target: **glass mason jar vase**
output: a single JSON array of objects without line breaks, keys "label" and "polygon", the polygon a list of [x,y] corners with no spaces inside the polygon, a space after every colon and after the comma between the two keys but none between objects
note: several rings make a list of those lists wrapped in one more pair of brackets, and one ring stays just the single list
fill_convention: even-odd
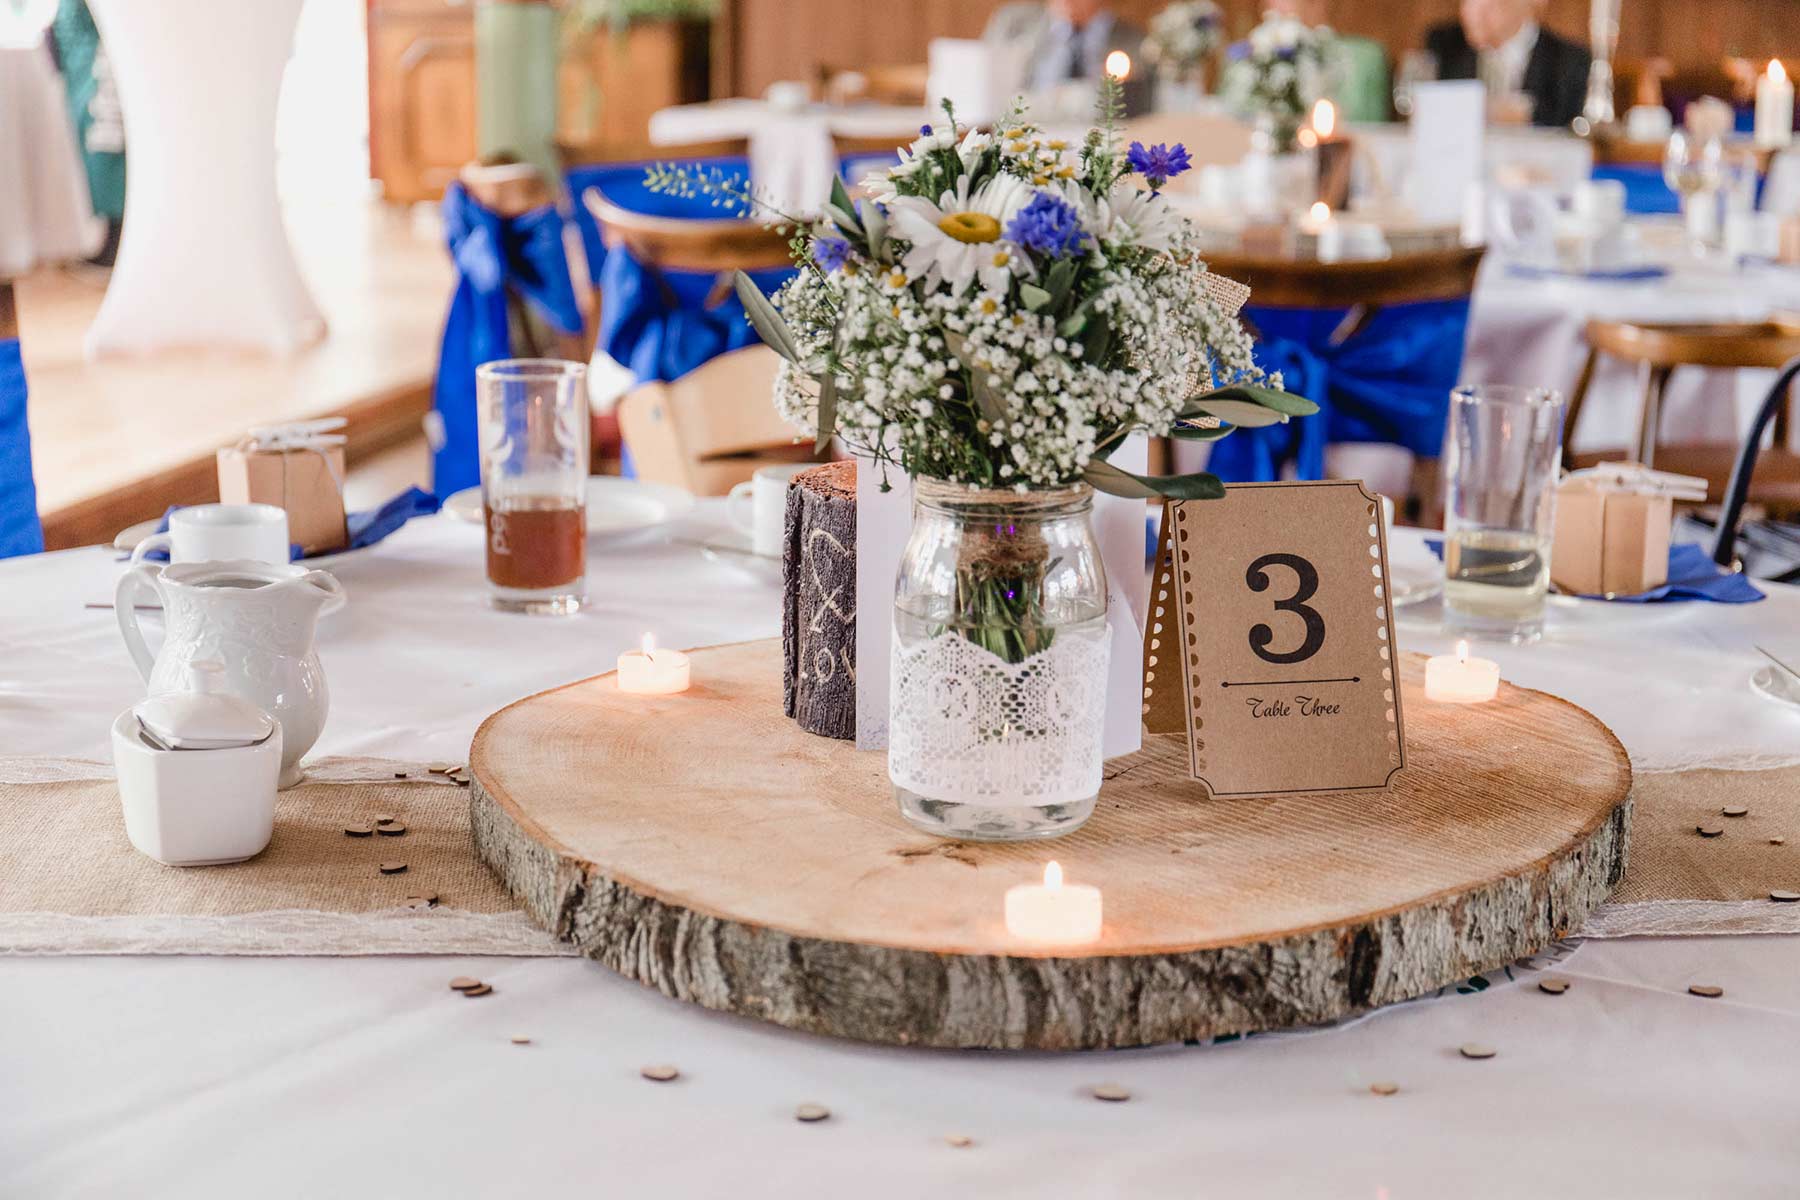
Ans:
[{"label": "glass mason jar vase", "polygon": [[1092,492],[1086,484],[1026,493],[986,490],[922,478],[915,480],[912,530],[897,573],[890,688],[889,773],[904,818],[930,833],[957,839],[1016,840],[1058,836],[1078,828],[1092,812],[1102,779],[1102,737],[1109,652],[1105,574],[1090,523]]}]

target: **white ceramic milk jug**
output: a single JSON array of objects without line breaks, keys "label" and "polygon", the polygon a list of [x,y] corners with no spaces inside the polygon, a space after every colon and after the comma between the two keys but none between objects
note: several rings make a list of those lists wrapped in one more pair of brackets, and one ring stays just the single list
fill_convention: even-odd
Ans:
[{"label": "white ceramic milk jug", "polygon": [[[297,566],[240,561],[169,564],[141,563],[120,579],[115,596],[116,615],[126,644],[152,695],[182,691],[189,676],[189,663],[214,659],[224,665],[223,686],[275,717],[282,726],[281,788],[300,782],[299,760],[316,742],[326,720],[329,702],[326,681],[313,644],[318,616],[343,605],[343,586],[330,574]],[[139,626],[137,607],[152,588],[160,598],[166,615],[164,641],[153,655]]]}]

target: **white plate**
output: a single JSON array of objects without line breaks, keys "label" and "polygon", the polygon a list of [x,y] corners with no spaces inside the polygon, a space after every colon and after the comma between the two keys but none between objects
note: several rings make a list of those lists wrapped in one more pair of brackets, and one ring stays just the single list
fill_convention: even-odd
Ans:
[{"label": "white plate", "polygon": [[[157,532],[163,518],[157,518],[135,524],[118,533],[112,543],[113,550],[123,554],[130,554],[146,538]],[[303,565],[314,568],[325,567],[356,555],[362,554],[374,548],[370,545],[294,560]]]},{"label": "white plate", "polygon": [[1443,566],[1434,561],[1430,563],[1389,563],[1389,580],[1394,608],[1399,608],[1423,602],[1441,594],[1443,587]]},{"label": "white plate", "polygon": [[[685,515],[693,509],[695,500],[692,494],[679,488],[610,476],[594,476],[587,481],[586,519],[588,537],[609,540],[621,539],[664,525]],[[446,499],[441,510],[458,520],[479,524],[484,520],[480,488],[463,489]]]}]

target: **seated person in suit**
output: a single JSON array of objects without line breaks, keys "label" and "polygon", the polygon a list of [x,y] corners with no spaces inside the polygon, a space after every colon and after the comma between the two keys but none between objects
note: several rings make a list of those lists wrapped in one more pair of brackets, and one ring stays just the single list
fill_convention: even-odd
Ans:
[{"label": "seated person in suit", "polygon": [[[1383,122],[1390,118],[1391,88],[1386,53],[1379,44],[1369,39],[1336,33],[1336,76],[1330,98],[1338,106],[1341,121]],[[1330,25],[1330,0],[1268,0],[1264,7],[1267,13],[1291,17],[1312,28]],[[1227,65],[1227,71],[1237,69],[1236,63]]]},{"label": "seated person in suit", "polygon": [[1582,111],[1591,59],[1587,49],[1540,27],[1537,19],[1545,0],[1461,0],[1459,23],[1441,25],[1427,32],[1426,48],[1436,59],[1439,79],[1482,79],[1494,95],[1523,94],[1533,100],[1532,124],[1556,128],[1569,125]]},{"label": "seated person in suit", "polygon": [[1124,101],[1127,115],[1139,115],[1151,107],[1151,74],[1143,52],[1144,32],[1118,17],[1106,0],[1050,0],[1046,3],[1016,3],[1003,6],[992,15],[984,33],[984,41],[1026,47],[1024,76],[1019,87],[1028,94],[1047,92],[1068,81],[1100,81],[1108,54],[1123,50],[1133,63],[1124,85]]}]

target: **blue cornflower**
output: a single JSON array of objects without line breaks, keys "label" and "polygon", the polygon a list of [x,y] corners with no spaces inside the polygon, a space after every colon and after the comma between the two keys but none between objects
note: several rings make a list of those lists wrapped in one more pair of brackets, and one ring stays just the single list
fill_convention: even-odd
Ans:
[{"label": "blue cornflower", "polygon": [[1178,142],[1173,146],[1158,144],[1146,149],[1141,142],[1132,142],[1128,148],[1127,159],[1132,168],[1143,176],[1153,191],[1161,188],[1168,179],[1183,173],[1191,168],[1192,164],[1184,145]]},{"label": "blue cornflower", "polygon": [[920,126],[919,131],[921,136],[929,136],[932,134],[933,130],[931,125],[927,123]]},{"label": "blue cornflower", "polygon": [[1014,217],[1005,230],[1005,237],[1027,250],[1049,257],[1059,257],[1079,252],[1086,235],[1080,228],[1079,214],[1070,203],[1048,192],[1039,192]]},{"label": "blue cornflower", "polygon": [[850,243],[845,239],[833,237],[819,237],[814,240],[812,246],[812,255],[816,262],[827,272],[834,272],[842,268],[852,253]]},{"label": "blue cornflower", "polygon": [[1247,41],[1239,41],[1229,45],[1226,52],[1229,61],[1244,61],[1250,56],[1250,47]]}]

